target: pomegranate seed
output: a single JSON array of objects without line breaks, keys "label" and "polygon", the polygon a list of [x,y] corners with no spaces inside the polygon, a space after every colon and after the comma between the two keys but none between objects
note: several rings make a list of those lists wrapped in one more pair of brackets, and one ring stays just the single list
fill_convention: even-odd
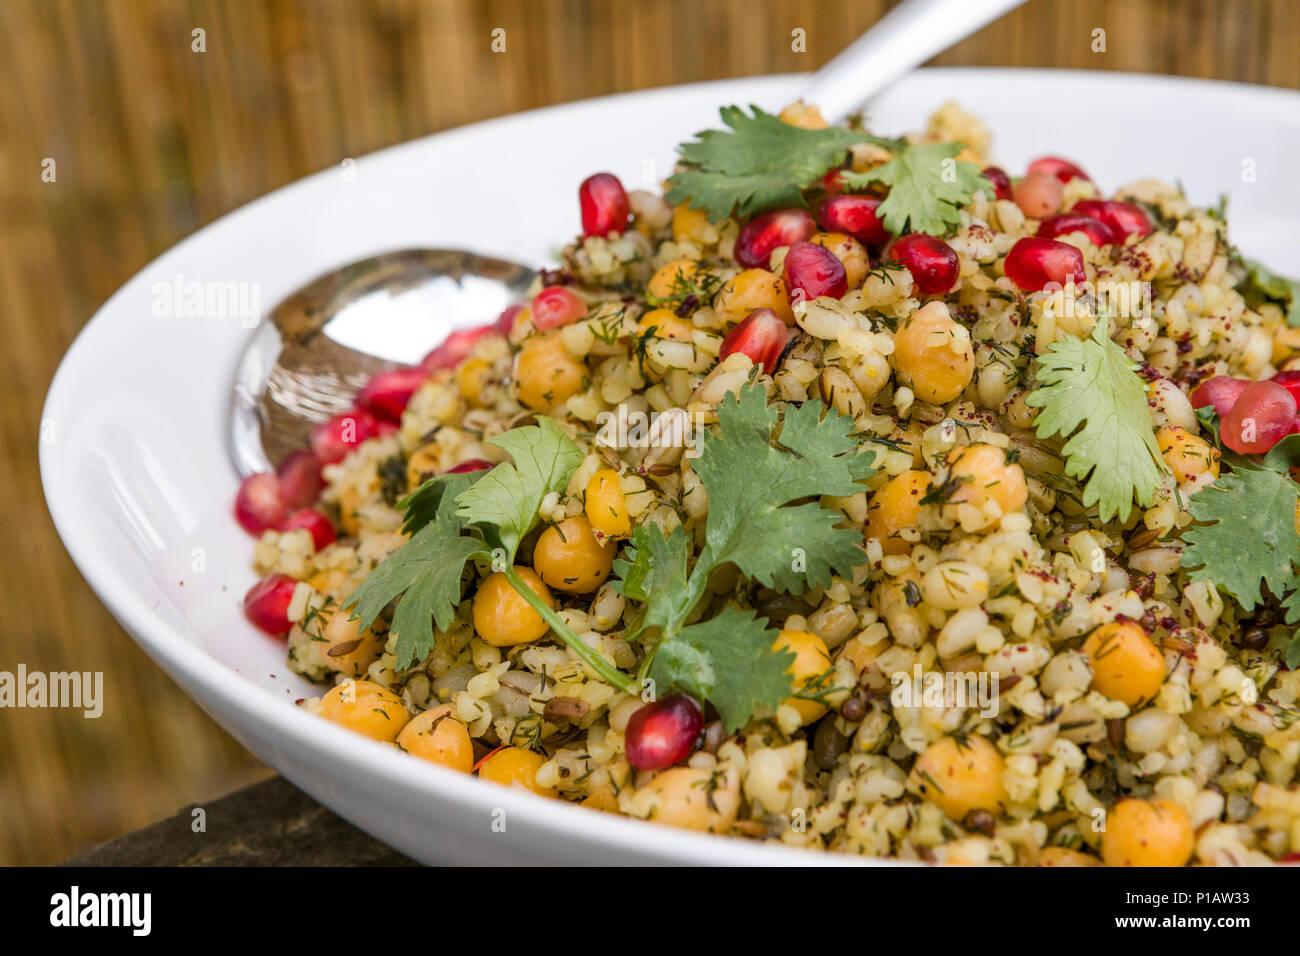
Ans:
[{"label": "pomegranate seed", "polygon": [[844,188],[843,179],[843,175],[848,168],[847,165],[841,165],[830,170],[823,177],[821,183],[823,190],[832,194],[841,192]]},{"label": "pomegranate seed", "polygon": [[1091,182],[1090,177],[1077,165],[1059,157],[1048,156],[1032,161],[1027,168],[1027,176],[1037,173],[1043,173],[1053,175],[1062,183],[1067,183],[1076,178]]},{"label": "pomegranate seed", "polygon": [[1013,184],[1012,193],[1014,200],[1027,217],[1043,219],[1059,211],[1063,200],[1063,184],[1051,174],[1035,173]]},{"label": "pomegranate seed", "polygon": [[517,304],[508,307],[504,310],[495,322],[487,328],[506,337],[513,329],[516,318],[523,309],[522,305]]},{"label": "pomegranate seed", "polygon": [[1054,283],[1064,287],[1071,278],[1077,286],[1086,280],[1082,254],[1079,249],[1066,243],[1052,239],[1029,237],[1018,240],[1007,253],[1004,266],[1005,274],[1023,291],[1039,291]]},{"label": "pomegranate seed", "polygon": [[1141,237],[1153,232],[1153,227],[1150,218],[1143,208],[1133,203],[1119,201],[1083,200],[1075,203],[1072,211],[1098,219],[1107,224],[1122,244],[1131,234]]},{"label": "pomegranate seed", "polygon": [[1300,370],[1283,370],[1274,375],[1270,380],[1288,390],[1296,400],[1300,404]]},{"label": "pomegranate seed", "polygon": [[1228,415],[1222,419],[1220,433],[1224,445],[1235,451],[1245,454],[1264,454],[1280,440],[1287,435],[1296,416],[1297,404],[1291,392],[1279,384],[1269,381],[1249,383],[1241,393]]},{"label": "pomegranate seed", "polygon": [[924,294],[941,294],[951,291],[959,278],[959,262],[957,254],[948,244],[933,236],[918,233],[904,236],[895,241],[888,251],[888,257],[902,262],[911,274],[917,290]]},{"label": "pomegranate seed", "polygon": [[627,227],[630,211],[629,201],[623,186],[617,177],[607,171],[593,175],[582,182],[579,188],[579,195],[583,235],[589,237],[599,236],[603,237],[615,232],[622,233]]},{"label": "pomegranate seed", "polygon": [[533,324],[540,331],[546,331],[567,325],[585,316],[588,310],[585,302],[565,286],[551,286],[538,293],[532,300],[531,309]]},{"label": "pomegranate seed", "polygon": [[1212,405],[1222,420],[1229,413],[1244,389],[1249,385],[1250,381],[1227,376],[1215,376],[1201,383],[1189,395],[1193,407],[1198,408]]},{"label": "pomegranate seed", "polygon": [[791,245],[785,257],[783,271],[792,302],[825,296],[840,299],[847,291],[847,277],[843,264],[834,254],[822,246],[807,241],[798,241]]},{"label": "pomegranate seed", "polygon": [[818,218],[823,229],[828,232],[844,233],[852,236],[865,245],[877,245],[887,241],[891,236],[876,212],[882,200],[864,196],[838,195],[827,198],[820,206]]},{"label": "pomegranate seed", "polygon": [[995,192],[995,198],[999,200],[1012,200],[1012,188],[1010,178],[1004,170],[996,166],[990,166],[982,169],[982,175],[993,184]]},{"label": "pomegranate seed", "polygon": [[696,701],[686,694],[674,694],[645,705],[632,714],[625,729],[625,745],[628,762],[635,768],[643,770],[661,770],[673,766],[689,757],[703,729],[704,723],[702,711]]},{"label": "pomegranate seed", "polygon": [[399,421],[412,395],[427,379],[426,373],[420,368],[404,368],[379,373],[372,378],[357,395],[357,405],[380,418],[389,421]]},{"label": "pomegranate seed", "polygon": [[279,636],[287,634],[293,626],[288,617],[288,610],[298,582],[286,574],[276,573],[268,576],[253,586],[244,599],[245,614],[249,621],[268,634]]},{"label": "pomegranate seed", "polygon": [[324,486],[320,462],[310,450],[299,449],[292,452],[282,460],[277,470],[285,503],[288,509],[303,509],[317,500]]},{"label": "pomegranate seed", "polygon": [[1043,221],[1037,229],[1036,235],[1043,238],[1051,238],[1076,232],[1081,232],[1088,236],[1091,242],[1098,247],[1117,243],[1121,241],[1110,227],[1102,221],[1087,215],[1072,212],[1053,216]]},{"label": "pomegranate seed", "polygon": [[249,476],[242,481],[237,492],[234,507],[234,515],[239,525],[251,534],[259,535],[265,530],[277,527],[284,518],[287,511],[281,481],[275,473],[265,472]]},{"label": "pomegranate seed", "polygon": [[299,529],[305,529],[309,531],[313,539],[315,550],[319,552],[336,540],[337,536],[334,526],[325,515],[315,509],[302,509],[291,514],[280,526],[280,531],[289,531]]},{"label": "pomegranate seed", "polygon": [[786,324],[772,309],[762,308],[753,311],[731,329],[725,337],[719,351],[719,358],[724,359],[734,353],[739,352],[749,357],[755,365],[762,365],[767,374],[773,374],[788,341],[788,330]]},{"label": "pomegranate seed", "polygon": [[745,268],[768,268],[772,251],[779,247],[788,246],[806,239],[816,232],[817,227],[811,215],[803,209],[787,209],[764,214],[753,219],[740,230],[734,245],[734,255],[738,263]]},{"label": "pomegranate seed", "polygon": [[349,452],[366,440],[375,436],[380,432],[379,423],[371,413],[362,409],[355,409],[334,417],[313,429],[311,436],[312,449],[322,464],[332,464],[343,460]]},{"label": "pomegranate seed", "polygon": [[468,355],[477,341],[487,334],[506,334],[499,326],[511,310],[507,310],[496,322],[486,325],[453,331],[443,342],[428,353],[420,363],[420,367],[426,375],[432,375],[435,371],[455,367]]},{"label": "pomegranate seed", "polygon": [[461,474],[490,469],[494,467],[494,463],[483,459],[469,459],[445,470],[443,474]]}]

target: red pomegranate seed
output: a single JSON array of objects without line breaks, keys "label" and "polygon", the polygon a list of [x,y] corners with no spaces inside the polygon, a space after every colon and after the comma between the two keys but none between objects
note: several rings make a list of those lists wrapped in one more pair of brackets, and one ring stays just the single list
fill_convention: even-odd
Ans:
[{"label": "red pomegranate seed", "polygon": [[1012,200],[1012,188],[1010,178],[1004,170],[996,166],[990,166],[982,169],[982,175],[993,184],[995,192],[995,198],[999,200]]},{"label": "red pomegranate seed", "polygon": [[1098,219],[1107,224],[1118,238],[1118,242],[1123,243],[1129,235],[1146,236],[1154,230],[1149,216],[1143,208],[1133,203],[1111,200],[1082,200],[1074,204],[1072,211]]},{"label": "red pomegranate seed", "polygon": [[286,515],[287,509],[281,482],[276,473],[267,472],[250,475],[242,481],[237,492],[234,507],[234,515],[238,523],[251,534],[259,535],[265,530],[277,527]]},{"label": "red pomegranate seed", "polygon": [[1058,157],[1048,156],[1032,161],[1027,168],[1027,175],[1042,173],[1053,175],[1063,183],[1067,183],[1076,178],[1091,182],[1090,177],[1079,167],[1073,163]]},{"label": "red pomegranate seed", "polygon": [[381,419],[398,422],[412,395],[429,378],[422,368],[403,368],[376,374],[357,395],[357,405]]},{"label": "red pomegranate seed", "polygon": [[773,374],[788,341],[788,330],[786,324],[772,309],[762,308],[753,311],[731,329],[725,337],[719,351],[720,358],[724,359],[734,353],[739,352],[748,356],[755,365],[762,365],[767,374]]},{"label": "red pomegranate seed", "polygon": [[532,322],[539,331],[546,331],[567,325],[585,316],[588,310],[585,302],[565,286],[552,286],[542,290],[533,299],[531,304]]},{"label": "red pomegranate seed", "polygon": [[1300,404],[1300,370],[1283,370],[1274,375],[1270,380],[1288,390],[1296,400]]},{"label": "red pomegranate seed", "polygon": [[734,245],[734,255],[738,263],[745,268],[768,268],[772,251],[781,246],[790,246],[811,236],[817,231],[817,226],[812,217],[805,209],[787,209],[764,214],[753,219],[741,229]]},{"label": "red pomegranate seed", "polygon": [[490,469],[494,467],[494,463],[483,459],[469,459],[445,470],[443,474],[461,474]]},{"label": "red pomegranate seed", "polygon": [[280,531],[289,531],[299,529],[305,529],[309,531],[313,539],[315,550],[319,552],[336,540],[337,534],[333,525],[325,515],[313,509],[302,509],[291,514],[280,527]]},{"label": "red pomegranate seed", "polygon": [[523,311],[523,305],[516,304],[508,307],[504,310],[495,322],[488,329],[497,333],[508,336],[513,329],[515,320],[519,313]]},{"label": "red pomegranate seed", "polygon": [[957,254],[948,244],[933,236],[918,233],[904,236],[895,241],[887,252],[888,258],[902,262],[911,274],[917,290],[926,295],[947,293],[956,285],[959,275],[959,262]]},{"label": "red pomegranate seed", "polygon": [[843,179],[843,175],[848,169],[848,165],[842,165],[832,169],[825,174],[822,178],[821,184],[824,191],[832,194],[841,192],[844,188]]},{"label": "red pomegranate seed", "polygon": [[1004,273],[1023,291],[1039,291],[1053,283],[1064,287],[1071,278],[1077,286],[1086,280],[1082,254],[1079,249],[1066,243],[1051,239],[1028,237],[1017,241],[1005,256]]},{"label": "red pomegranate seed", "polygon": [[340,461],[357,446],[380,433],[379,423],[371,413],[362,409],[355,409],[336,416],[316,427],[311,434],[312,450],[322,464],[332,464]]},{"label": "red pomegranate seed", "polygon": [[674,694],[643,706],[634,713],[628,721],[625,732],[625,745],[628,762],[639,770],[661,770],[673,766],[689,757],[703,729],[704,721],[701,709],[694,699],[685,694]]},{"label": "red pomegranate seed", "polygon": [[847,277],[843,264],[834,254],[822,246],[807,241],[799,241],[790,246],[784,260],[783,271],[792,302],[825,296],[840,299],[847,291]]},{"label": "red pomegranate seed", "polygon": [[511,310],[507,310],[497,322],[473,328],[453,331],[443,342],[428,353],[420,363],[420,367],[426,375],[432,375],[435,371],[455,367],[469,354],[477,340],[488,334],[507,334],[499,326]]},{"label": "red pomegranate seed", "polygon": [[277,468],[285,503],[288,509],[297,509],[304,508],[316,501],[324,487],[320,462],[310,450],[298,449],[286,456]]},{"label": "red pomegranate seed", "polygon": [[1088,215],[1072,212],[1053,216],[1043,221],[1037,230],[1036,235],[1043,238],[1051,238],[1076,232],[1081,232],[1088,236],[1091,242],[1098,247],[1119,243],[1121,240],[1105,222]]},{"label": "red pomegranate seed", "polygon": [[829,197],[823,201],[819,210],[819,221],[824,231],[851,235],[865,245],[877,245],[887,241],[891,236],[876,212],[882,200],[864,196],[840,195]]},{"label": "red pomegranate seed", "polygon": [[298,582],[286,574],[276,573],[268,576],[253,586],[244,599],[245,614],[249,621],[268,634],[279,636],[287,634],[293,626],[288,617],[288,610]]},{"label": "red pomegranate seed", "polygon": [[603,237],[615,232],[621,233],[626,230],[630,213],[629,201],[623,186],[617,177],[607,171],[593,175],[582,182],[579,188],[579,196],[583,234],[588,237],[599,236]]},{"label": "red pomegranate seed", "polygon": [[1213,406],[1222,420],[1229,413],[1244,389],[1249,385],[1250,381],[1227,376],[1216,376],[1202,382],[1191,392],[1189,398],[1194,408]]},{"label": "red pomegranate seed", "polygon": [[1222,419],[1220,433],[1224,446],[1243,454],[1262,454],[1267,452],[1280,440],[1288,434],[1296,417],[1297,403],[1291,392],[1274,381],[1250,382],[1241,393],[1228,415]]}]

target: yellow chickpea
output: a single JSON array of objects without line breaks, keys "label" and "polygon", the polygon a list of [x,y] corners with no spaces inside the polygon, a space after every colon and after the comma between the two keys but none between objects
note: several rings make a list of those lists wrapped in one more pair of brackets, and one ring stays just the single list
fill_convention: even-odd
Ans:
[{"label": "yellow chickpea", "polygon": [[718,240],[718,231],[710,222],[706,212],[684,203],[674,208],[672,223],[673,238],[677,243],[690,242],[702,246],[715,244]]},{"label": "yellow chickpea", "polygon": [[323,659],[330,668],[349,677],[360,678],[382,653],[387,637],[386,633],[378,633],[373,628],[359,629],[360,621],[351,619],[348,612],[337,611],[330,614],[320,633],[324,643],[320,644]]},{"label": "yellow chickpea", "polygon": [[800,100],[786,106],[779,114],[779,119],[790,125],[802,128],[815,130],[826,128],[828,124],[816,105],[807,105]]},{"label": "yellow chickpea", "polygon": [[525,341],[516,359],[514,375],[519,399],[522,403],[536,411],[550,411],[582,389],[589,374],[585,364],[567,351],[558,333],[531,336]]},{"label": "yellow chickpea", "polygon": [[[978,527],[969,530],[980,530],[992,526],[1004,515],[1017,512],[1024,508],[1028,497],[1028,489],[1023,470],[1019,464],[1008,459],[1007,450],[984,443],[973,443],[954,452],[949,458],[947,483],[952,489],[944,506],[944,514],[955,519],[962,513],[960,506],[969,505],[985,516],[987,520]],[[996,503],[997,509],[989,509],[990,502]]]},{"label": "yellow chickpea", "polygon": [[927,492],[931,477],[927,471],[908,470],[891,478],[872,494],[868,506],[864,537],[879,539],[884,554],[902,554],[910,552],[912,544],[896,536],[901,530],[914,527],[921,508],[921,500]]},{"label": "yellow chickpea", "polygon": [[917,759],[910,778],[914,789],[955,821],[960,823],[971,810],[998,811],[1007,799],[1003,782],[1004,760],[994,745],[984,737],[973,735],[960,740],[952,737],[944,737],[934,742]]},{"label": "yellow chickpea", "polygon": [[731,769],[679,767],[661,772],[635,794],[632,800],[636,815],[660,823],[691,830],[719,833],[728,831],[737,818],[740,802],[739,774]]},{"label": "yellow chickpea", "polygon": [[958,397],[970,382],[974,371],[975,361],[971,338],[968,329],[952,319],[945,303],[936,301],[927,304],[902,323],[895,336],[895,350],[889,358],[902,381],[910,385],[919,400],[936,404],[944,404]]},{"label": "yellow chickpea", "polygon": [[770,308],[788,325],[794,325],[794,316],[790,305],[788,288],[782,276],[760,268],[746,269],[725,282],[715,297],[713,305],[716,316],[729,326],[738,323],[758,308]]},{"label": "yellow chickpea", "polygon": [[[549,626],[541,614],[525,601],[511,585],[504,573],[494,572],[481,583],[473,601],[472,616],[475,631],[484,642],[494,646],[511,646],[538,640],[548,632]],[[547,606],[554,609],[555,603],[550,590],[533,569],[516,565],[514,570],[524,582],[536,592]]]},{"label": "yellow chickpea", "polygon": [[408,490],[415,490],[425,481],[439,473],[440,469],[440,451],[435,445],[426,445],[416,450],[408,459],[406,473]]},{"label": "yellow chickpea", "polygon": [[1159,649],[1150,641],[1140,625],[1133,621],[1115,621],[1096,628],[1087,638],[1080,649],[1090,660],[1093,672],[1090,688],[1106,696],[1123,702],[1131,708],[1155,698],[1166,676],[1164,659]]},{"label": "yellow chickpea", "polygon": [[365,492],[359,484],[350,482],[344,485],[338,496],[339,514],[339,524],[343,531],[350,535],[357,535],[360,531],[360,509],[365,503]]},{"label": "yellow chickpea", "polygon": [[472,741],[465,725],[451,715],[451,705],[440,705],[426,711],[410,720],[398,735],[396,741],[399,747],[417,757],[465,773],[472,772],[474,761]]},{"label": "yellow chickpea", "polygon": [[[796,630],[781,630],[772,646],[774,651],[788,650],[794,653],[795,659],[787,671],[794,677],[793,686],[796,693],[824,676],[831,666],[830,656],[825,644],[820,637],[809,632]],[[782,703],[791,706],[800,714],[801,724],[805,726],[817,720],[827,712],[827,706],[819,701],[791,696]]]},{"label": "yellow chickpea", "polygon": [[1083,852],[1062,847],[1046,847],[1040,853],[1037,865],[1043,867],[1097,867],[1103,864],[1094,856]]},{"label": "yellow chickpea", "polygon": [[588,482],[585,492],[585,513],[590,524],[598,536],[617,539],[627,537],[631,531],[631,519],[618,472],[612,469],[602,469],[594,474]]},{"label": "yellow chickpea", "polygon": [[526,748],[516,747],[504,747],[485,758],[479,766],[478,773],[479,778],[505,786],[519,787],[541,796],[556,797],[555,789],[541,786],[537,781],[538,770],[546,763],[546,757]]},{"label": "yellow chickpea", "polygon": [[1106,865],[1114,867],[1166,867],[1183,866],[1190,860],[1195,846],[1195,835],[1186,811],[1180,805],[1168,800],[1147,800],[1127,798],[1119,801],[1107,816],[1101,845],[1102,857]]},{"label": "yellow chickpea", "polygon": [[1155,434],[1162,457],[1173,473],[1177,482],[1181,483],[1208,472],[1217,477],[1220,472],[1220,453],[1204,440],[1177,426],[1167,426],[1159,429]]},{"label": "yellow chickpea", "polygon": [[866,250],[859,241],[847,234],[818,232],[811,236],[809,241],[828,249],[840,260],[845,269],[848,288],[851,290],[860,288],[870,268],[869,258]]},{"label": "yellow chickpea", "polygon": [[1274,337],[1273,349],[1271,361],[1273,365],[1278,366],[1290,359],[1300,354],[1300,327],[1285,327],[1277,330]]},{"label": "yellow chickpea", "polygon": [[691,342],[696,328],[690,320],[677,316],[671,309],[659,308],[648,311],[638,322],[638,331],[641,336],[651,335],[655,338]]},{"label": "yellow chickpea", "polygon": [[331,689],[322,697],[320,712],[327,720],[379,741],[393,743],[411,716],[401,697],[379,684],[369,681],[345,681]]},{"label": "yellow chickpea", "polygon": [[455,372],[455,379],[458,390],[462,396],[471,406],[484,408],[486,391],[491,379],[492,364],[483,359],[471,358],[463,363]]},{"label": "yellow chickpea", "polygon": [[666,300],[680,294],[684,287],[697,287],[706,270],[696,261],[684,258],[671,261],[660,268],[652,277],[647,285],[647,297],[653,300]]},{"label": "yellow chickpea", "polygon": [[328,568],[315,573],[307,579],[307,583],[317,592],[329,596],[335,596],[335,592],[341,587],[348,578],[348,572],[341,568]]},{"label": "yellow chickpea", "polygon": [[542,532],[534,549],[533,563],[542,580],[551,588],[570,593],[587,594],[597,589],[610,574],[617,547],[612,541],[598,541],[587,518],[582,515],[565,519]]},{"label": "yellow chickpea", "polygon": [[611,786],[606,785],[595,789],[581,801],[582,805],[588,808],[616,814],[620,812],[618,798]]}]

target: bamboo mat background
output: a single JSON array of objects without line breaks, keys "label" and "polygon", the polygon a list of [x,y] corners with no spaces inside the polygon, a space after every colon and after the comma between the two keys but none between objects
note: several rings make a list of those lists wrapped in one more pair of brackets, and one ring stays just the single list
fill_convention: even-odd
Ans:
[{"label": "bamboo mat background", "polygon": [[[460,124],[548,104],[614,92],[730,76],[816,69],[893,5],[883,0],[393,0],[361,3],[337,0],[0,0],[0,395],[0,522],[8,544],[0,553],[0,592],[6,612],[0,635],[0,670],[102,670],[107,707],[98,721],[58,710],[0,710],[0,863],[48,863],[264,776],[267,772],[195,708],[131,642],[94,598],[65,554],[44,510],[35,466],[40,405],[58,360],[88,316],[126,279],[183,236],[270,189],[371,150]],[[1036,0],[938,59],[941,65],[1021,65],[1168,73],[1300,87],[1300,1],[1277,0]],[[41,162],[49,156],[57,161],[57,182],[41,182]],[[506,29],[506,53],[490,52],[492,30]],[[806,53],[790,49],[794,28],[806,30]],[[195,28],[206,30],[206,53],[190,49]],[[1106,30],[1106,53],[1092,52],[1095,28]]]}]

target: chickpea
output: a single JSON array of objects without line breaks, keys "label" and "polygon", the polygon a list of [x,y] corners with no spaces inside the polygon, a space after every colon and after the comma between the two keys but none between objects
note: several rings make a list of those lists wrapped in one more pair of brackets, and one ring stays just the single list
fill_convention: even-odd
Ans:
[{"label": "chickpea", "polygon": [[585,364],[569,353],[558,333],[531,336],[523,345],[516,359],[514,375],[519,399],[522,403],[536,411],[551,411],[558,405],[582,390],[589,374]]},{"label": "chickpea", "polygon": [[[796,630],[781,630],[772,647],[773,651],[790,650],[796,657],[788,669],[793,678],[793,688],[797,692],[823,677],[832,666],[828,649],[820,637],[809,632]],[[829,708],[820,701],[791,696],[782,703],[791,706],[800,714],[802,726],[806,726],[821,718]],[[815,690],[822,686],[816,685]]]},{"label": "chickpea", "polygon": [[398,735],[396,741],[400,748],[417,757],[465,773],[472,772],[474,762],[472,741],[465,725],[451,715],[451,705],[441,705],[429,709],[410,720]]},{"label": "chickpea", "polygon": [[1183,866],[1190,860],[1195,846],[1195,836],[1187,813],[1180,805],[1168,800],[1147,800],[1128,798],[1119,801],[1108,814],[1101,844],[1102,857],[1106,865],[1114,867],[1126,866],[1155,867]]},{"label": "chickpea", "polygon": [[972,810],[979,809],[996,813],[1007,800],[1003,782],[1004,760],[994,745],[984,737],[973,735],[960,740],[953,737],[944,737],[931,744],[917,759],[911,774],[912,787],[924,798],[934,804],[953,820],[959,822]]},{"label": "chickpea", "polygon": [[1138,623],[1125,620],[1105,624],[1092,631],[1080,649],[1089,659],[1093,672],[1090,688],[1106,696],[1123,702],[1134,709],[1142,702],[1154,699],[1165,679],[1165,663],[1162,653],[1148,638]]},{"label": "chickpea", "polygon": [[1089,854],[1083,852],[1062,847],[1044,847],[1039,855],[1038,866],[1047,867],[1096,867],[1102,865],[1101,861]]},{"label": "chickpea", "polygon": [[733,769],[678,767],[661,772],[633,795],[632,804],[636,815],[664,824],[697,831],[724,832],[735,822],[740,804],[740,775]]},{"label": "chickpea", "polygon": [[921,507],[921,499],[927,493],[931,475],[926,471],[908,470],[891,478],[872,494],[868,507],[864,536],[879,539],[884,554],[904,554],[909,552],[912,544],[896,536],[902,530],[915,527]]},{"label": "chickpea", "polygon": [[[1004,515],[1023,510],[1028,498],[1028,488],[1023,470],[1018,463],[1008,460],[1008,453],[1003,448],[983,443],[974,443],[958,450],[949,458],[947,484],[954,488],[943,507],[946,515],[955,518],[961,513],[960,506],[968,504],[988,518],[978,530],[992,526]],[[998,516],[990,515],[988,508],[990,501],[997,505]]]},{"label": "chickpea", "polygon": [[307,579],[307,583],[318,593],[331,596],[342,586],[349,576],[347,571],[341,568],[329,568],[317,572]]},{"label": "chickpea", "polygon": [[848,288],[851,290],[860,288],[870,268],[869,258],[866,250],[859,241],[847,234],[819,232],[812,235],[808,240],[829,250],[840,260],[845,269]]},{"label": "chickpea", "polygon": [[814,130],[826,128],[828,124],[817,106],[805,104],[800,100],[786,106],[780,112],[779,119],[787,124],[801,128]]},{"label": "chickpea", "polygon": [[328,691],[321,700],[320,714],[332,722],[376,740],[389,743],[393,743],[412,716],[401,697],[379,684],[369,681],[345,681]]},{"label": "chickpea", "polygon": [[611,786],[605,785],[595,789],[581,801],[581,805],[593,809],[618,814],[620,810],[617,796]]},{"label": "chickpea", "polygon": [[[511,646],[538,640],[548,632],[549,626],[541,614],[530,605],[513,588],[503,572],[494,572],[482,582],[474,598],[472,609],[474,629],[482,640],[493,646]],[[549,589],[533,569],[515,565],[514,570],[524,582],[540,596],[545,604],[553,609],[556,605]]]},{"label": "chickpea", "polygon": [[360,534],[360,510],[366,503],[367,491],[357,483],[350,482],[345,484],[339,494],[338,502],[339,508],[339,524],[344,532],[354,536]]},{"label": "chickpea", "polygon": [[1273,350],[1271,358],[1271,364],[1279,366],[1300,353],[1300,327],[1284,327],[1276,331],[1273,342]]},{"label": "chickpea", "polygon": [[755,268],[742,271],[724,283],[714,299],[713,307],[717,317],[729,326],[738,323],[755,310],[761,308],[770,308],[788,325],[794,325],[794,317],[789,300],[789,292],[783,277],[765,269]]},{"label": "chickpea", "polygon": [[533,558],[534,567],[545,583],[554,589],[571,593],[586,594],[595,591],[610,573],[617,548],[613,541],[598,541],[586,516],[569,517],[546,529],[540,536],[535,547]]},{"label": "chickpea", "polygon": [[919,400],[936,404],[944,404],[958,397],[971,380],[976,363],[969,330],[951,318],[947,307],[943,302],[935,301],[924,306],[902,323],[895,336],[895,349],[890,358],[902,382],[909,383]]},{"label": "chickpea", "polygon": [[321,646],[322,658],[331,669],[350,677],[360,678],[382,653],[387,637],[386,633],[378,633],[373,628],[359,629],[360,621],[350,618],[349,613],[342,611],[336,611],[330,614],[320,633],[324,640]]},{"label": "chickpea", "polygon": [[688,242],[703,246],[716,244],[719,238],[717,229],[710,222],[706,212],[684,203],[673,209],[672,228],[674,240],[679,243]]},{"label": "chickpea", "polygon": [[612,469],[602,469],[594,474],[588,482],[585,492],[585,512],[590,525],[598,535],[610,538],[626,538],[631,532],[631,519],[618,472]]},{"label": "chickpea", "polygon": [[526,748],[518,747],[504,747],[487,756],[478,768],[478,777],[505,786],[521,787],[540,796],[556,797],[556,790],[537,784],[537,772],[546,762],[546,757]]},{"label": "chickpea", "polygon": [[462,396],[471,406],[482,407],[486,406],[485,396],[486,390],[491,380],[492,364],[484,359],[472,358],[463,363],[455,372],[455,380],[458,390]]},{"label": "chickpea", "polygon": [[706,271],[697,261],[683,258],[671,261],[660,268],[651,278],[646,288],[647,297],[652,301],[659,300],[668,300],[681,293],[683,287],[697,287]]},{"label": "chickpea", "polygon": [[440,452],[436,445],[427,445],[416,450],[408,460],[406,472],[408,490],[415,490],[425,481],[439,473],[440,469]]},{"label": "chickpea", "polygon": [[1177,426],[1167,426],[1159,429],[1156,433],[1157,442],[1164,460],[1174,474],[1176,481],[1180,484],[1207,472],[1216,477],[1220,474],[1220,453],[1204,440]]},{"label": "chickpea", "polygon": [[695,328],[692,322],[676,315],[671,309],[659,308],[648,311],[639,321],[637,327],[641,336],[652,336],[659,339],[688,342],[692,341]]}]

